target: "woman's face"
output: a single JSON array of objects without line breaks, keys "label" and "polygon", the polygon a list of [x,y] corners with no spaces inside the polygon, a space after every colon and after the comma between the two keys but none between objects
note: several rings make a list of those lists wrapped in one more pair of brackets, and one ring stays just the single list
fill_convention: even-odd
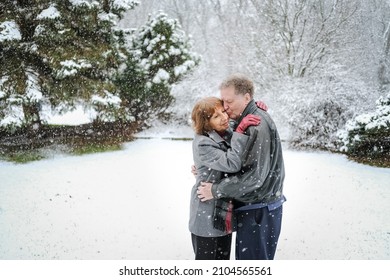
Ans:
[{"label": "woman's face", "polygon": [[218,132],[222,132],[226,131],[229,127],[229,119],[228,115],[225,110],[222,106],[217,106],[214,113],[211,117],[209,121],[211,128]]}]

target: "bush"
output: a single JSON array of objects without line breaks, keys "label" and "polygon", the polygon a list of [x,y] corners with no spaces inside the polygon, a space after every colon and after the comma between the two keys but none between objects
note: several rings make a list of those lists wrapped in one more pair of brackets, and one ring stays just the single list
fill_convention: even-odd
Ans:
[{"label": "bush", "polygon": [[325,149],[332,150],[336,149],[338,141],[337,133],[340,127],[344,125],[346,121],[346,111],[344,107],[336,101],[329,99],[325,99],[325,100],[310,102],[299,107],[292,116],[289,121],[290,129],[290,145],[297,148],[302,148]]},{"label": "bush", "polygon": [[353,118],[358,110],[368,110],[379,96],[375,90],[369,85],[355,77],[349,77],[345,75],[334,75],[333,72],[322,72],[306,78],[284,80],[280,89],[275,88],[275,95],[280,96],[276,107],[271,105],[271,108],[275,107],[279,112],[275,114],[279,119],[280,124],[288,124],[289,132],[288,141],[293,148],[302,148],[319,149],[333,151],[338,151],[339,145],[338,131],[345,127],[346,121]]},{"label": "bush", "polygon": [[347,122],[345,129],[338,134],[341,140],[341,146],[340,150],[351,156],[357,157],[374,158],[390,158],[390,93],[385,97],[380,97],[376,102],[376,110],[373,112],[359,115],[354,119]]}]

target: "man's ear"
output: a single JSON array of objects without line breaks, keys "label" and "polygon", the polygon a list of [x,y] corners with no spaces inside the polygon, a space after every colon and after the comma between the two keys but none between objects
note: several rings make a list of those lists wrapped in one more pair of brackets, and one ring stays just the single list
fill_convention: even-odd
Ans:
[{"label": "man's ear", "polygon": [[252,99],[249,93],[246,93],[244,96],[246,104],[250,104],[249,103],[251,100]]}]

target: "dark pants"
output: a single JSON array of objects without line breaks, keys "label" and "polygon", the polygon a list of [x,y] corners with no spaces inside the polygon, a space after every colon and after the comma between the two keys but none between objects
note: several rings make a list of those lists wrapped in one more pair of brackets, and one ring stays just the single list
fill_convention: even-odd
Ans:
[{"label": "dark pants", "polygon": [[275,255],[277,245],[281,229],[283,206],[281,206],[269,212],[268,207],[242,211],[236,211],[237,223],[236,248],[236,260],[273,260]]},{"label": "dark pants", "polygon": [[192,242],[193,248],[195,255],[195,260],[229,260],[230,256],[232,236],[231,234],[225,236],[219,237],[202,237],[192,234]]}]

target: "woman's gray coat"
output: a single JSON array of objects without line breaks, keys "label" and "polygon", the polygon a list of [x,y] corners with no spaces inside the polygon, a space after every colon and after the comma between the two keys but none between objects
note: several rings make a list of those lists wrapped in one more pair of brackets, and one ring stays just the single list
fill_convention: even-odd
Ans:
[{"label": "woman's gray coat", "polygon": [[197,171],[196,182],[191,191],[190,213],[189,228],[190,232],[198,236],[207,237],[217,237],[227,235],[222,231],[213,228],[213,223],[212,219],[214,208],[214,199],[202,203],[197,196],[197,189],[201,182],[210,182],[215,183],[222,179],[225,173],[234,173],[241,170],[242,158],[249,137],[239,133],[232,133],[229,129],[223,138],[219,134],[214,131],[210,132],[208,136],[200,135],[196,134],[193,141],[193,158]]}]

